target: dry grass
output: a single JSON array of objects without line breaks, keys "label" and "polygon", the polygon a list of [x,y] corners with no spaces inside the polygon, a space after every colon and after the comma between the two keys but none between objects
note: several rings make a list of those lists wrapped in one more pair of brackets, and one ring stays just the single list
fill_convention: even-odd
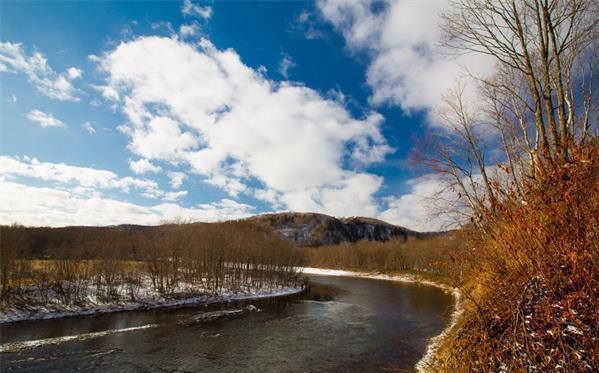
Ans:
[{"label": "dry grass", "polygon": [[485,372],[595,372],[599,370],[599,310],[598,306],[599,284],[599,152],[596,143],[576,152],[573,162],[554,166],[541,182],[530,188],[525,201],[516,199],[507,190],[497,216],[493,217],[488,235],[473,244],[478,248],[475,267],[469,272],[463,288],[465,311],[457,327],[445,340],[438,354],[437,371],[452,372],[480,371]]},{"label": "dry grass", "polygon": [[[31,269],[34,271],[41,270],[54,266],[55,266],[57,261],[52,259],[35,259],[30,261],[31,265]],[[142,261],[133,261],[123,260],[119,261],[120,265],[126,270],[143,270],[147,264]],[[91,266],[97,265],[101,262],[98,260],[82,260],[77,262],[81,263],[79,264]]]}]

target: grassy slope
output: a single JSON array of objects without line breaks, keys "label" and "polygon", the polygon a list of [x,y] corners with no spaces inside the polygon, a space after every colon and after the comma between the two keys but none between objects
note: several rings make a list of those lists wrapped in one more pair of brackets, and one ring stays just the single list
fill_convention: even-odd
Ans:
[{"label": "grassy slope", "polygon": [[482,371],[487,372],[591,372],[599,370],[599,152],[597,146],[591,146],[569,163],[550,170],[541,184],[529,190],[525,201],[512,198],[508,195],[486,236],[473,244],[478,250],[473,266],[467,273],[462,288],[464,312],[456,327],[444,340],[437,356],[435,371],[446,372]]}]

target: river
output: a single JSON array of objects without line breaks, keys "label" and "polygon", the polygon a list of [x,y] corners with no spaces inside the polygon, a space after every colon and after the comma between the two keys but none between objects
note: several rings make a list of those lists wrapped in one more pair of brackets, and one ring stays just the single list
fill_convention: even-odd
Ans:
[{"label": "river", "polygon": [[[157,372],[358,372],[411,371],[426,349],[428,339],[440,333],[448,323],[453,307],[453,297],[434,287],[416,284],[358,278],[309,275],[310,289],[301,294],[267,300],[235,302],[229,304],[126,312],[0,325],[0,342],[5,348],[21,341],[38,341],[37,346],[0,353],[1,371],[54,372],[76,371]],[[197,315],[218,315],[217,310],[243,310],[209,322],[209,316],[199,323]],[[256,306],[261,312],[247,310],[248,305]],[[67,336],[77,337],[58,339]]]}]

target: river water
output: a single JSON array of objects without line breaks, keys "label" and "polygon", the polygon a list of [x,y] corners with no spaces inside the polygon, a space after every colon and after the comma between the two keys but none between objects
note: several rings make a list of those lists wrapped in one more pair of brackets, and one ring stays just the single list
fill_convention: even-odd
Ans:
[{"label": "river water", "polygon": [[[415,364],[424,353],[428,339],[440,333],[448,323],[453,306],[453,298],[439,289],[424,285],[356,278],[309,275],[310,289],[301,294],[267,300],[237,302],[220,305],[137,311],[0,325],[0,341],[3,346],[12,346],[18,341],[46,340],[37,346],[0,354],[1,371],[54,372],[80,371],[153,372],[359,372],[412,371]],[[216,310],[244,310],[215,320],[199,319],[197,315],[219,315]],[[260,312],[246,310],[247,305],[257,306]],[[67,341],[56,339],[64,336],[76,336]]]}]

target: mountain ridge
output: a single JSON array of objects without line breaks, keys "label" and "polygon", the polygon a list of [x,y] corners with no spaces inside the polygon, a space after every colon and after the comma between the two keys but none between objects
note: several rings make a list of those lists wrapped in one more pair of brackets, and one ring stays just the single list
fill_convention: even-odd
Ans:
[{"label": "mountain ridge", "polygon": [[364,240],[385,242],[394,239],[401,239],[406,240],[411,237],[418,238],[426,238],[437,233],[418,232],[401,226],[391,224],[378,219],[358,216],[346,217],[336,217],[319,213],[283,212],[281,213],[270,213],[253,216],[242,220],[252,222],[264,228],[274,231],[282,238],[292,242],[299,247],[310,247],[340,244],[346,242],[355,242]]},{"label": "mountain ridge", "polygon": [[[314,247],[356,242],[364,240],[384,242],[394,239],[406,240],[410,238],[422,239],[438,235],[444,232],[419,232],[378,219],[358,216],[342,217],[336,217],[320,213],[306,212],[279,212],[251,216],[246,218],[220,222],[240,223],[251,224],[273,236],[290,242],[299,247]],[[135,224],[119,224],[104,226],[77,226],[55,227],[27,227],[33,230],[40,231],[47,229],[60,235],[77,236],[92,236],[99,232],[111,230],[128,233],[144,232],[148,234],[155,231],[159,226]],[[177,222],[169,223],[162,225],[166,230],[171,225],[177,225]],[[188,222],[193,225],[214,224],[202,222]]]}]

